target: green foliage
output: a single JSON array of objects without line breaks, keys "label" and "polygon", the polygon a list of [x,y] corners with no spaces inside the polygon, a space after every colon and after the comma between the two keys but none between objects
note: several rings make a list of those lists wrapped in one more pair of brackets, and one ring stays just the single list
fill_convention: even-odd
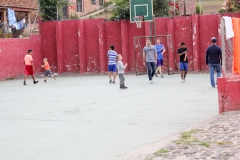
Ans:
[{"label": "green foliage", "polygon": [[130,20],[130,7],[129,0],[112,0],[113,3],[115,3],[115,6],[112,12],[112,15],[111,20],[122,20],[122,19],[126,20]]},{"label": "green foliage", "polygon": [[[115,3],[115,7],[112,12],[112,15],[111,20],[130,20],[130,5],[129,0],[112,0],[111,3]],[[168,0],[154,0],[153,3],[153,10],[154,14],[156,17],[167,16],[169,15],[169,11]]]},{"label": "green foliage", "polygon": [[110,2],[106,2],[104,3],[104,7],[107,7],[113,3],[112,1],[108,1]]},{"label": "green foliage", "polygon": [[153,0],[153,11],[155,16],[158,17],[167,16],[169,15],[169,11],[168,0]]},{"label": "green foliage", "polygon": [[79,18],[77,14],[72,14],[74,15],[70,15],[70,19],[78,19]]},{"label": "green foliage", "polygon": [[[201,11],[200,11],[200,6],[199,5],[196,5],[196,14],[202,14],[203,13],[203,8],[201,8]],[[201,13],[200,12],[201,12]]]},{"label": "green foliage", "polygon": [[230,0],[226,5],[226,9],[223,9],[223,8],[219,10],[219,13],[228,12],[240,12],[240,1],[238,0]]},{"label": "green foliage", "polygon": [[156,156],[162,156],[169,152],[169,151],[165,149],[162,149],[156,152],[155,153]]},{"label": "green foliage", "polygon": [[2,30],[4,29],[0,29],[0,38],[12,38],[12,33],[6,33]]},{"label": "green foliage", "polygon": [[[40,4],[40,7],[41,15],[44,21],[45,20],[55,20],[62,17],[63,15],[62,10],[64,6],[68,4],[68,1],[66,0],[39,0]],[[57,12],[58,10],[58,13]],[[58,18],[57,16],[58,15]]]}]

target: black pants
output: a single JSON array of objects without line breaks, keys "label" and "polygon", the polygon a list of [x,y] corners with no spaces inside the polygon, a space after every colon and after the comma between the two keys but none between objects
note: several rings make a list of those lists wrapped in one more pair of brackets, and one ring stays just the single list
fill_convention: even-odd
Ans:
[{"label": "black pants", "polygon": [[146,63],[148,70],[148,74],[149,80],[153,80],[152,79],[154,75],[156,70],[156,66],[155,62],[146,62]]}]

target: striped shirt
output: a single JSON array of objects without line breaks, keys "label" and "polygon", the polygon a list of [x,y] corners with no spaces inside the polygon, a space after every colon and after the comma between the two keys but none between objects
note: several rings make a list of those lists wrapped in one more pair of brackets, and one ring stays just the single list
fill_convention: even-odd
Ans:
[{"label": "striped shirt", "polygon": [[108,65],[116,65],[116,62],[117,52],[116,52],[113,50],[109,50],[107,54],[108,58]]}]

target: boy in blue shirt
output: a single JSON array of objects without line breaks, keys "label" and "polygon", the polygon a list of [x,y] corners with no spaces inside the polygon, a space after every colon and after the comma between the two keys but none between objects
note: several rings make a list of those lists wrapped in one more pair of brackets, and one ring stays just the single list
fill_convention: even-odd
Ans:
[{"label": "boy in blue shirt", "polygon": [[[116,74],[117,69],[116,64],[117,51],[116,53],[114,50],[114,46],[112,46],[114,45],[110,46],[110,49],[107,54],[108,58],[108,71],[109,79],[110,79],[109,83],[111,83],[115,84]],[[112,72],[113,74],[113,81],[112,78]]]},{"label": "boy in blue shirt", "polygon": [[161,78],[162,78],[164,77],[162,72],[163,60],[163,55],[165,51],[164,45],[161,44],[161,40],[159,39],[157,39],[157,44],[155,45],[157,53],[157,68],[155,74],[156,77],[158,77],[157,73],[159,72],[161,74]]}]

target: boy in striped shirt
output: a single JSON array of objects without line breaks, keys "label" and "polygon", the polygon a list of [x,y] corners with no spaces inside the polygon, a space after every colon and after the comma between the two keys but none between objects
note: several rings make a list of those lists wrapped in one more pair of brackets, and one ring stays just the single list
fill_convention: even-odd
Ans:
[{"label": "boy in striped shirt", "polygon": [[[112,46],[114,45],[110,46],[110,49],[107,54],[108,58],[108,74],[110,79],[109,83],[111,83],[115,84],[116,76],[117,67],[116,66],[116,62],[117,52],[114,51],[114,46]],[[113,82],[112,79],[112,73],[113,75]]]}]

